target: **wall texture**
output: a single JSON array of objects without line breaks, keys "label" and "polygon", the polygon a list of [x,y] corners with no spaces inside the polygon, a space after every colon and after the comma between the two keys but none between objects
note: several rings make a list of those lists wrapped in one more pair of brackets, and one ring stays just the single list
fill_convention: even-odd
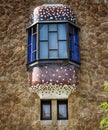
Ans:
[{"label": "wall texture", "polygon": [[[28,79],[28,73],[26,69],[26,46],[26,28],[29,22],[29,18],[32,10],[37,6],[49,2],[46,0],[41,1],[33,0],[1,0],[0,3],[0,120],[0,130],[61,130],[61,128],[57,126],[52,121],[52,125],[47,128],[41,126],[40,117],[40,101],[37,95],[28,91],[29,82]],[[102,111],[97,106],[103,101],[108,101],[108,93],[103,91],[103,86],[104,82],[108,81],[108,4],[104,2],[97,2],[82,0],[64,0],[62,3],[69,5],[74,8],[79,26],[81,27],[80,36],[80,45],[81,63],[81,67],[79,71],[79,86],[76,91],[70,95],[69,100],[69,115],[68,126],[66,130],[96,130],[98,126],[100,120],[103,115]],[[60,1],[59,0],[56,2],[61,3]]]}]

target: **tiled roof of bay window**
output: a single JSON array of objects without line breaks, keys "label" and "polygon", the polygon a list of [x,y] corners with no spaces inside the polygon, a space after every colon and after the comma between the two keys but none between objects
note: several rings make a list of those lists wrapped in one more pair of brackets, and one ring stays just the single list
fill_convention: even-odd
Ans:
[{"label": "tiled roof of bay window", "polygon": [[64,21],[62,20],[69,21],[75,23],[75,14],[73,10],[74,9],[72,9],[68,6],[60,4],[46,4],[48,5],[44,5],[36,7],[33,12],[31,16],[31,23],[34,23],[40,21],[62,21],[60,20]]}]

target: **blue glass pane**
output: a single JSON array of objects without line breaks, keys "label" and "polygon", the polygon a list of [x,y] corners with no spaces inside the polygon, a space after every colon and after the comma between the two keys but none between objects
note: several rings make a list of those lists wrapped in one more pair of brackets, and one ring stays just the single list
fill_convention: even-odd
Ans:
[{"label": "blue glass pane", "polygon": [[66,24],[58,24],[58,39],[61,40],[66,40]]},{"label": "blue glass pane", "polygon": [[74,40],[71,34],[70,36],[70,50],[74,50]]},{"label": "blue glass pane", "polygon": [[40,59],[47,59],[48,57],[48,42],[40,42]]},{"label": "blue glass pane", "polygon": [[75,44],[79,45],[78,44],[79,41],[78,40],[78,30],[76,29],[74,29],[74,38]]},{"label": "blue glass pane", "polygon": [[31,27],[28,31],[28,45],[32,44],[31,43],[31,36],[32,38]]},{"label": "blue glass pane", "polygon": [[72,60],[75,61],[76,61],[76,55],[75,50],[72,54]]},{"label": "blue glass pane", "polygon": [[73,60],[73,54],[74,53],[70,52],[70,60]]},{"label": "blue glass pane", "polygon": [[57,49],[57,33],[49,33],[49,49]]},{"label": "blue glass pane", "polygon": [[48,40],[48,25],[46,24],[40,24],[40,40]]},{"label": "blue glass pane", "polygon": [[65,41],[59,41],[59,58],[67,58],[68,54],[67,56],[67,42]]},{"label": "blue glass pane", "polygon": [[76,53],[75,44],[76,43],[72,42],[71,47],[71,55],[70,56],[71,60],[75,61],[76,59]]},{"label": "blue glass pane", "polygon": [[76,45],[75,44],[74,49],[70,54],[70,59],[74,61],[79,63],[80,61],[79,51],[79,47]]},{"label": "blue glass pane", "polygon": [[57,24],[49,24],[49,31],[57,31]]},{"label": "blue glass pane", "polygon": [[75,60],[76,62],[80,62],[79,52],[79,48],[76,44],[75,49]]},{"label": "blue glass pane", "polygon": [[31,62],[31,46],[28,46],[28,63]]},{"label": "blue glass pane", "polygon": [[58,58],[58,52],[56,51],[50,51],[49,54],[49,58],[51,59]]},{"label": "blue glass pane", "polygon": [[36,52],[35,52],[33,53],[32,54],[32,61],[36,60]]},{"label": "blue glass pane", "polygon": [[74,33],[70,35],[70,59],[74,61],[79,63],[80,61],[79,50],[78,41],[79,43],[78,38],[78,29],[74,28],[73,33],[74,31]]},{"label": "blue glass pane", "polygon": [[32,51],[36,50],[36,35],[33,35],[33,40],[32,47]]}]

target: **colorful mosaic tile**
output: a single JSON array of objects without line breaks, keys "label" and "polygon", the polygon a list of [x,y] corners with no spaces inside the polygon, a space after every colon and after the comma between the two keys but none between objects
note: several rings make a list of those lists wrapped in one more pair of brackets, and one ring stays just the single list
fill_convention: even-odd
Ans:
[{"label": "colorful mosaic tile", "polygon": [[60,65],[55,65],[57,64],[53,65],[43,66],[34,67],[30,73],[30,86],[34,86],[38,84],[43,84],[45,83],[50,84],[48,83],[63,85],[67,84],[68,85],[77,84],[77,77],[76,72],[73,66],[69,65],[71,66],[67,65],[68,66]]},{"label": "colorful mosaic tile", "polygon": [[68,6],[60,4],[61,5],[49,5],[51,4],[47,5],[47,6],[45,5],[39,6],[35,8],[31,16],[31,23],[34,23],[38,21],[58,21],[65,20],[70,21],[74,23],[75,23],[75,14],[73,10],[74,9],[72,9]]}]

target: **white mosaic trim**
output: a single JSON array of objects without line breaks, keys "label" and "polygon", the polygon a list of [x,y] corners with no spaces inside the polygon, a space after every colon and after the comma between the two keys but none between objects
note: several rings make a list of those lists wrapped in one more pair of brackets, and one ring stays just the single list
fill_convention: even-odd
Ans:
[{"label": "white mosaic trim", "polygon": [[32,92],[37,93],[37,94],[40,98],[41,99],[58,99],[56,98],[60,99],[64,98],[68,98],[71,93],[75,91],[77,87],[76,84],[70,85],[56,85],[58,84],[53,85],[52,83],[48,84],[44,83],[46,84],[39,85],[41,84],[36,84],[38,85],[34,86],[29,87],[29,91]]}]

